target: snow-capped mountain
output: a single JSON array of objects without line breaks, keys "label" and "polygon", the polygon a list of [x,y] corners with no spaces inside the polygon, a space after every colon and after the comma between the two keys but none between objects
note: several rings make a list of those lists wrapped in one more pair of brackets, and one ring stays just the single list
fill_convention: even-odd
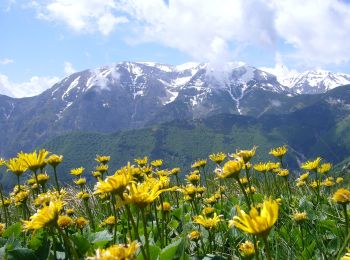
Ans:
[{"label": "snow-capped mountain", "polygon": [[[109,66],[77,72],[63,79],[41,94],[30,98],[16,99],[0,95],[0,155],[15,146],[18,151],[16,140],[25,140],[21,149],[34,147],[44,140],[69,131],[85,131],[112,132],[120,130],[140,128],[174,120],[203,118],[208,116],[220,114],[236,114],[254,117],[260,117],[266,114],[288,113],[309,105],[315,99],[311,98],[294,100],[293,89],[282,85],[274,75],[253,67],[240,63],[227,63],[217,66],[206,63],[188,63],[176,66],[147,62],[123,62]],[[321,92],[325,90],[318,88]]]},{"label": "snow-capped mountain", "polygon": [[334,73],[327,71],[318,69],[320,70],[313,70],[304,72],[296,75],[288,80],[289,82],[286,83],[287,87],[288,87],[298,94],[315,94],[324,93],[339,86],[350,84],[350,75],[342,73]]}]

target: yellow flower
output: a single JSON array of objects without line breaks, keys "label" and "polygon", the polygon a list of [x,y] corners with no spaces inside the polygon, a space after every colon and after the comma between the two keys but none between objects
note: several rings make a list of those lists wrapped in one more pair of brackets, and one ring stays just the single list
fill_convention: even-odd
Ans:
[{"label": "yellow flower", "polygon": [[76,228],[82,229],[90,222],[83,217],[79,217],[75,219],[75,225],[78,227]]},{"label": "yellow flower", "polygon": [[1,202],[1,206],[7,207],[11,205],[11,199],[8,199],[4,198],[3,202],[0,201]]},{"label": "yellow flower", "polygon": [[163,202],[163,203],[162,205],[158,205],[157,208],[158,211],[169,212],[170,212],[172,208],[170,203],[168,202]]},{"label": "yellow flower", "polygon": [[224,161],[226,157],[227,157],[225,153],[221,152],[220,153],[214,154],[209,155],[209,159],[218,164],[219,164],[223,161]]},{"label": "yellow flower", "polygon": [[37,179],[39,184],[43,184],[47,182],[48,181],[50,177],[45,173],[41,173],[37,175]]},{"label": "yellow flower", "polygon": [[114,225],[116,222],[116,218],[114,216],[110,216],[108,217],[104,220],[104,222],[105,224],[110,225]]},{"label": "yellow flower", "polygon": [[279,168],[280,167],[280,163],[278,161],[277,163],[273,162],[270,162],[266,163],[266,168],[268,172],[274,171],[275,170]]},{"label": "yellow flower", "polygon": [[247,257],[253,256],[255,254],[255,250],[254,245],[251,241],[245,241],[245,242],[240,244],[239,247],[239,251],[242,256]]},{"label": "yellow flower", "polygon": [[62,229],[66,229],[73,224],[73,219],[68,216],[62,215],[61,214],[58,218],[57,223],[58,227]]},{"label": "yellow flower", "polygon": [[323,174],[327,174],[330,170],[332,166],[332,164],[330,163],[325,163],[321,164],[319,167],[318,165],[317,171],[318,173]]},{"label": "yellow flower", "polygon": [[345,180],[341,177],[339,177],[336,179],[336,183],[339,184],[343,182]]},{"label": "yellow flower", "polygon": [[30,221],[24,221],[24,229],[27,230],[35,230],[51,225],[55,225],[57,222],[59,214],[64,205],[65,204],[61,201],[57,201],[53,202],[50,202],[49,206],[45,206],[37,211],[35,214],[30,217]]},{"label": "yellow flower", "polygon": [[96,256],[92,257],[88,257],[87,260],[113,260],[117,259],[124,260],[132,260],[136,259],[136,253],[139,246],[138,245],[136,241],[133,241],[133,242],[129,244],[113,245],[109,247],[106,249],[97,249],[96,254]]},{"label": "yellow flower", "polygon": [[301,164],[301,168],[308,171],[313,171],[317,170],[318,167],[321,160],[322,160],[321,157],[317,157],[314,161],[310,161],[304,162],[305,163]]},{"label": "yellow flower", "polygon": [[75,168],[70,170],[70,174],[77,176],[79,176],[84,172],[85,168],[83,167],[78,167],[80,168]]},{"label": "yellow flower", "polygon": [[263,163],[261,162],[256,164],[252,167],[257,171],[259,172],[266,173],[268,171],[268,167],[267,163]]},{"label": "yellow flower", "polygon": [[321,182],[317,180],[315,180],[313,181],[308,185],[312,188],[315,189],[321,186]]},{"label": "yellow flower", "polygon": [[299,181],[301,180],[297,181],[296,186],[299,187],[303,186],[307,183],[304,181]]},{"label": "yellow flower", "polygon": [[22,159],[18,158],[12,158],[6,163],[7,169],[7,171],[10,171],[14,173],[15,175],[19,176],[23,174],[27,169],[27,165]]},{"label": "yellow flower", "polygon": [[230,228],[234,226],[243,231],[247,233],[256,235],[261,236],[267,236],[273,226],[277,220],[278,216],[279,204],[274,200],[270,199],[264,201],[260,212],[254,207],[250,210],[249,214],[246,213],[237,206],[238,216],[235,216],[229,223]]},{"label": "yellow flower", "polygon": [[210,216],[214,213],[215,209],[214,208],[210,206],[211,207],[207,207],[203,208],[202,213],[204,216]]},{"label": "yellow flower", "polygon": [[240,161],[236,160],[228,160],[224,165],[221,173],[220,173],[216,175],[220,178],[238,178],[239,176],[239,174],[242,168],[242,164]]},{"label": "yellow flower", "polygon": [[282,146],[281,146],[270,150],[269,154],[274,156],[278,158],[282,158],[286,153],[288,150],[286,146],[286,145]]},{"label": "yellow flower", "polygon": [[255,155],[257,147],[255,146],[250,150],[240,150],[235,152],[237,153],[228,155],[231,157],[238,158],[242,158],[244,162],[245,163],[249,162],[254,155]]},{"label": "yellow flower", "polygon": [[309,172],[307,172],[299,176],[300,177],[296,180],[299,181],[306,181],[307,180],[309,176]]},{"label": "yellow flower", "polygon": [[0,167],[6,163],[6,161],[2,158],[0,156]]},{"label": "yellow flower", "polygon": [[72,216],[75,212],[76,211],[72,208],[68,208],[70,209],[66,209],[65,211],[68,216]]},{"label": "yellow flower", "polygon": [[94,177],[98,179],[99,178],[102,176],[101,172],[95,171],[93,171],[92,174]]},{"label": "yellow flower", "polygon": [[205,229],[210,230],[215,229],[220,221],[221,221],[220,216],[218,216],[215,212],[212,218],[205,217],[207,216],[200,215],[196,216],[193,218],[193,222],[198,224],[204,227]]},{"label": "yellow flower", "polygon": [[57,167],[57,165],[59,165],[63,160],[63,156],[61,155],[52,154],[47,160],[47,163],[53,167]]},{"label": "yellow flower", "polygon": [[254,194],[257,190],[256,187],[252,186],[250,187],[245,188],[246,193],[250,194]]},{"label": "yellow flower", "polygon": [[49,151],[45,150],[46,149],[42,149],[37,153],[35,149],[35,151],[31,153],[26,153],[20,152],[18,155],[19,158],[22,159],[28,168],[29,169],[34,172],[45,167],[46,165],[46,158],[49,154]]},{"label": "yellow flower", "polygon": [[88,200],[90,198],[90,194],[84,191],[80,191],[82,192],[77,193],[76,197],[79,199]]},{"label": "yellow flower", "polygon": [[0,236],[2,236],[2,235],[5,230],[5,224],[4,223],[0,223]]},{"label": "yellow flower", "polygon": [[86,183],[86,179],[84,178],[80,178],[76,180],[74,180],[74,182],[75,184],[81,186],[85,185]]},{"label": "yellow flower", "polygon": [[207,162],[207,160],[198,160],[194,162],[191,166],[191,168],[194,168],[199,169],[206,166]]},{"label": "yellow flower", "polygon": [[173,175],[178,175],[181,171],[181,169],[177,167],[178,168],[175,168],[171,169],[170,174]]},{"label": "yellow flower", "polygon": [[243,184],[244,185],[248,183],[248,179],[245,177],[241,178],[240,179],[241,184]]},{"label": "yellow flower", "polygon": [[210,196],[212,197],[206,198],[204,199],[204,203],[208,205],[213,205],[217,202],[217,198],[214,196]]},{"label": "yellow flower", "polygon": [[193,173],[195,174],[191,174],[187,176],[186,175],[186,179],[191,183],[195,185],[199,182],[200,178],[200,176],[201,175],[197,174]]},{"label": "yellow flower", "polygon": [[307,218],[307,214],[304,210],[304,212],[298,212],[298,211],[294,213],[292,217],[293,217],[294,221],[296,221],[298,223],[302,222],[306,220],[307,220],[308,216]]},{"label": "yellow flower", "polygon": [[146,156],[142,158],[137,158],[133,160],[138,164],[139,167],[144,167],[148,162],[148,157]]},{"label": "yellow flower", "polygon": [[97,166],[96,166],[95,170],[102,173],[102,174],[108,171],[109,167],[109,166],[105,164],[101,164]]},{"label": "yellow flower", "polygon": [[129,186],[129,188],[128,193],[124,193],[124,199],[127,203],[131,203],[141,208],[142,208],[152,203],[161,193],[166,191],[170,189],[162,189],[163,184],[158,181],[154,179],[147,179],[146,181],[140,184],[132,183]]},{"label": "yellow flower", "polygon": [[161,167],[163,163],[163,161],[159,159],[160,160],[155,160],[151,162],[151,165],[157,168]]},{"label": "yellow flower", "polygon": [[190,197],[194,197],[195,196],[197,192],[197,188],[194,185],[190,184],[188,185],[182,189],[181,190],[184,194],[190,196]]},{"label": "yellow flower", "polygon": [[334,202],[335,202],[339,204],[348,204],[350,201],[350,191],[344,188],[340,188],[334,193],[332,198]]},{"label": "yellow flower", "polygon": [[25,203],[29,196],[29,191],[21,191],[17,193],[16,194],[14,198],[15,202],[16,207],[17,206],[21,205],[24,203]]},{"label": "yellow flower", "polygon": [[95,186],[94,190],[95,190],[94,194],[99,194],[110,193],[117,194],[121,195],[125,189],[127,185],[131,182],[133,178],[130,165],[129,165],[127,170],[122,172],[116,173],[112,176],[108,176],[105,180],[99,180]]},{"label": "yellow flower", "polygon": [[110,156],[100,155],[96,155],[96,156],[95,160],[100,163],[104,165],[109,162],[110,158]]},{"label": "yellow flower", "polygon": [[202,234],[198,231],[194,230],[195,231],[191,231],[188,235],[188,239],[192,241],[198,241],[200,239],[201,235]]},{"label": "yellow flower", "polygon": [[326,178],[321,184],[323,186],[330,187],[335,185],[335,182],[334,182],[332,177],[328,177],[330,178]]},{"label": "yellow flower", "polygon": [[340,258],[340,260],[350,260],[350,248],[348,248],[347,251],[348,251],[345,255]]},{"label": "yellow flower", "polygon": [[289,175],[289,170],[287,169],[278,169],[277,171],[277,175],[281,177],[285,177]]}]

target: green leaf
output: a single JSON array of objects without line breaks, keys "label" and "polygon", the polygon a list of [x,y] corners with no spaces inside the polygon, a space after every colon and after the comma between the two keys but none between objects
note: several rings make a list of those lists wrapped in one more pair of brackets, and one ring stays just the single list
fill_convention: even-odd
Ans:
[{"label": "green leaf", "polygon": [[4,232],[2,236],[5,238],[9,238],[12,234],[14,238],[19,238],[21,234],[21,226],[22,226],[20,222],[18,222],[8,227]]},{"label": "green leaf", "polygon": [[316,244],[316,243],[314,240],[311,244],[306,247],[302,253],[302,258],[300,259],[311,259],[314,255],[314,251]]},{"label": "green leaf", "polygon": [[160,256],[160,260],[175,259],[179,258],[179,254],[181,254],[184,249],[184,242],[183,238],[180,238],[161,250]]},{"label": "green leaf", "polygon": [[[149,247],[150,253],[150,259],[155,260],[159,259],[159,255],[161,251],[161,250],[158,246],[154,245],[150,245]],[[141,252],[141,249],[140,252],[137,257],[137,260],[144,260],[144,258]]]},{"label": "green leaf", "polygon": [[169,227],[173,229],[175,229],[179,226],[179,222],[176,220],[175,219],[171,220],[168,224],[168,228]]},{"label": "green leaf", "polygon": [[201,260],[222,260],[227,259],[222,256],[210,254],[208,254]]},{"label": "green leaf", "polygon": [[106,230],[104,230],[99,232],[93,233],[92,233],[89,240],[90,240],[90,244],[91,243],[98,247],[102,247],[106,245],[108,242],[112,240],[113,236]]},{"label": "green leaf", "polygon": [[36,250],[42,246],[44,238],[44,231],[41,229],[35,233],[32,237],[28,243],[28,247],[33,250]]},{"label": "green leaf", "polygon": [[74,234],[76,235],[72,235],[71,238],[78,252],[81,256],[84,256],[87,251],[88,251],[91,246],[91,245],[87,239],[81,235],[79,234]]},{"label": "green leaf", "polygon": [[26,248],[15,248],[15,249],[8,251],[8,260],[16,260],[20,259],[31,260],[36,260],[38,259],[33,250]]}]

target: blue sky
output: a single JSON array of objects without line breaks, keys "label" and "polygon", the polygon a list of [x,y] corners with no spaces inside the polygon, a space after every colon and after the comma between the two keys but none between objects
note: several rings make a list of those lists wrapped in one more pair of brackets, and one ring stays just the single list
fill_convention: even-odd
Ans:
[{"label": "blue sky", "polygon": [[282,64],[288,71],[301,71],[308,69],[320,68],[341,72],[350,73],[350,1],[330,0],[206,0],[103,0],[2,0],[0,4],[0,85],[8,89],[37,87],[39,92],[69,73],[122,61],[152,61],[171,64],[178,64],[190,61],[208,62],[243,61],[256,67],[269,67],[272,71]]}]

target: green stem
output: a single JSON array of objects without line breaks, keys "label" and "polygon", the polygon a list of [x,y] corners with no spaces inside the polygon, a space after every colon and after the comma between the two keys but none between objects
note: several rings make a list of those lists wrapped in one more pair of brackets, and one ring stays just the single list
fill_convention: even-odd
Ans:
[{"label": "green stem", "polygon": [[113,194],[111,194],[111,202],[113,211],[113,215],[115,220],[113,234],[113,244],[117,243],[116,242],[117,226],[117,214],[115,204],[116,204],[115,195]]},{"label": "green stem", "polygon": [[150,259],[150,258],[149,241],[147,229],[147,224],[146,217],[145,213],[144,208],[141,208],[141,212],[143,224],[145,240],[146,248],[147,255],[149,259]]},{"label": "green stem", "polygon": [[32,171],[34,172],[35,179],[37,186],[37,196],[40,192],[40,188],[37,176],[37,174],[36,170]]},{"label": "green stem", "polygon": [[[162,248],[164,247],[163,242],[163,238],[162,240],[163,233],[162,233],[160,228],[158,219],[157,208],[155,204],[154,205],[154,211],[156,224],[159,237],[160,237],[161,248]],[[152,208],[152,205],[151,206]]]},{"label": "green stem", "polygon": [[64,234],[60,228],[56,227],[56,228],[61,236],[62,236],[67,252],[70,252],[72,257],[72,259],[77,260],[79,259],[79,257],[76,250],[75,251],[74,245],[73,247],[69,238],[66,234]]},{"label": "green stem", "polygon": [[[248,183],[248,188],[249,186],[250,191],[252,191],[252,187],[250,179],[249,169],[247,168],[247,164],[245,167],[246,175]],[[254,204],[254,198],[252,193],[251,195],[251,199],[253,206]]]},{"label": "green stem", "polygon": [[91,226],[92,230],[95,231],[95,226],[94,219],[91,212],[90,208],[88,204],[88,200],[84,199],[83,198],[84,204],[84,205],[86,209],[88,216]]},{"label": "green stem", "polygon": [[349,232],[349,218],[347,212],[347,205],[345,204],[341,205],[343,206],[343,210],[345,219],[345,235],[347,236]]},{"label": "green stem", "polygon": [[4,204],[3,189],[2,184],[0,184],[0,196],[2,204],[2,207],[4,212],[5,222],[6,226],[8,226],[8,223],[7,212],[6,208]]},{"label": "green stem", "polygon": [[265,245],[266,255],[266,256],[268,260],[272,260],[269,246],[267,238],[267,236],[263,236],[263,240]]},{"label": "green stem", "polygon": [[238,176],[236,179],[243,193],[247,204],[250,210],[251,206],[250,201],[248,196],[243,186],[243,185],[240,180]]},{"label": "green stem", "polygon": [[[136,224],[133,218],[129,205],[125,205],[126,209],[127,209],[127,213],[131,222],[132,226],[134,230],[135,237],[137,238],[140,243],[141,241],[138,230],[136,226]],[[145,260],[149,260],[145,251],[144,246],[141,246],[141,252],[143,256],[143,257]]]},{"label": "green stem", "polygon": [[20,182],[20,177],[21,176],[17,175],[17,179],[18,189],[19,193],[21,191]]},{"label": "green stem", "polygon": [[59,182],[58,184],[58,179],[57,175],[56,166],[53,167],[54,171],[54,176],[56,185],[56,189],[57,189],[59,195],[61,195],[60,191]]},{"label": "green stem", "polygon": [[304,234],[302,224],[300,224],[299,227],[301,235],[302,246],[302,250],[304,251],[305,245],[304,238]]},{"label": "green stem", "polygon": [[258,250],[256,237],[254,235],[252,236],[254,245],[255,257],[257,260],[259,260],[259,251]]}]

